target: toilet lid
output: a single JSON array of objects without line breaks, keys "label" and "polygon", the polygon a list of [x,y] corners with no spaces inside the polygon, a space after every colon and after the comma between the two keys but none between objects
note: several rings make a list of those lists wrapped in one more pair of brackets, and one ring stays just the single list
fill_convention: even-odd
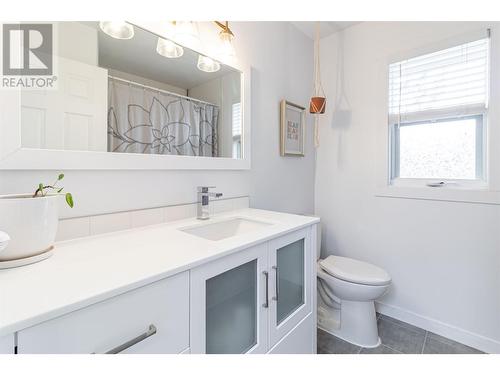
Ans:
[{"label": "toilet lid", "polygon": [[319,262],[321,268],[326,272],[333,276],[345,281],[368,285],[386,285],[390,283],[391,279],[388,273],[384,270],[372,264],[345,257],[331,255]]}]

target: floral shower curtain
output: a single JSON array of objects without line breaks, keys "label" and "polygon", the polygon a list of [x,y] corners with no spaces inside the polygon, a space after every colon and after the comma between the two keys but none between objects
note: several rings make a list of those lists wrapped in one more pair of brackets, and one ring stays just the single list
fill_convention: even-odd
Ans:
[{"label": "floral shower curtain", "polygon": [[219,108],[214,105],[202,103],[179,97],[165,92],[147,88],[110,78],[108,85],[108,151],[115,152],[153,154],[203,156],[218,157],[217,144]]}]

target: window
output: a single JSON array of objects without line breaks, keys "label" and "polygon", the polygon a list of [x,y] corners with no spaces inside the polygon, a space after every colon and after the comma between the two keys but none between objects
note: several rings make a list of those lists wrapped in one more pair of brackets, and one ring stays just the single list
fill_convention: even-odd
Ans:
[{"label": "window", "polygon": [[403,180],[428,183],[442,182],[451,183],[483,182],[485,178],[485,155],[489,76],[489,37],[475,41],[390,64],[389,70],[390,175],[392,184],[402,183]]},{"label": "window", "polygon": [[241,119],[241,103],[234,103],[232,106],[232,130],[233,148],[232,152],[233,158],[241,158],[241,134],[242,130]]},{"label": "window", "polygon": [[425,121],[416,123],[402,124],[394,129],[395,137],[395,161],[398,163],[394,165],[393,175],[402,178],[427,179],[459,179],[474,180],[483,178],[482,163],[483,159],[482,150],[482,128],[483,120],[482,116],[472,116],[432,121]]}]

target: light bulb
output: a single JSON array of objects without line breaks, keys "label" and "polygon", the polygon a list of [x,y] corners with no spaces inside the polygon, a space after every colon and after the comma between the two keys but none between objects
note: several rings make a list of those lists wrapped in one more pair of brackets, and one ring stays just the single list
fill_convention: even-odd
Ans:
[{"label": "light bulb", "polygon": [[157,53],[165,57],[170,58],[178,58],[182,56],[184,52],[184,50],[182,47],[175,43],[170,40],[165,39],[161,38],[158,38],[157,46],[156,49]]},{"label": "light bulb", "polygon": [[134,37],[134,30],[133,26],[124,21],[100,21],[99,25],[102,31],[108,35],[114,38],[119,39],[130,39]]},{"label": "light bulb", "polygon": [[174,40],[180,44],[195,50],[199,50],[201,46],[201,43],[199,35],[198,28],[196,23],[191,21],[176,21],[175,27]]},{"label": "light bulb", "polygon": [[209,73],[217,72],[220,68],[220,63],[208,57],[201,55],[199,55],[197,66],[199,70]]}]

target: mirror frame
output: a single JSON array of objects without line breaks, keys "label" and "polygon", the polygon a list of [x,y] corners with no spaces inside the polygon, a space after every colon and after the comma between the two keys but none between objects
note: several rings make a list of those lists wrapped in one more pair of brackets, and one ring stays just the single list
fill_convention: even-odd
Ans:
[{"label": "mirror frame", "polygon": [[[83,151],[36,149],[22,148],[21,143],[21,123],[20,112],[21,90],[0,90],[0,155],[0,170],[247,170],[251,168],[251,69],[250,65],[222,63],[241,72],[243,131],[242,158],[236,159],[224,157],[209,157],[122,153],[94,151]],[[150,23],[130,22],[135,26],[139,27],[160,37],[169,38],[161,29]],[[10,110],[15,107],[19,110]],[[201,51],[194,51],[206,54]]]}]

